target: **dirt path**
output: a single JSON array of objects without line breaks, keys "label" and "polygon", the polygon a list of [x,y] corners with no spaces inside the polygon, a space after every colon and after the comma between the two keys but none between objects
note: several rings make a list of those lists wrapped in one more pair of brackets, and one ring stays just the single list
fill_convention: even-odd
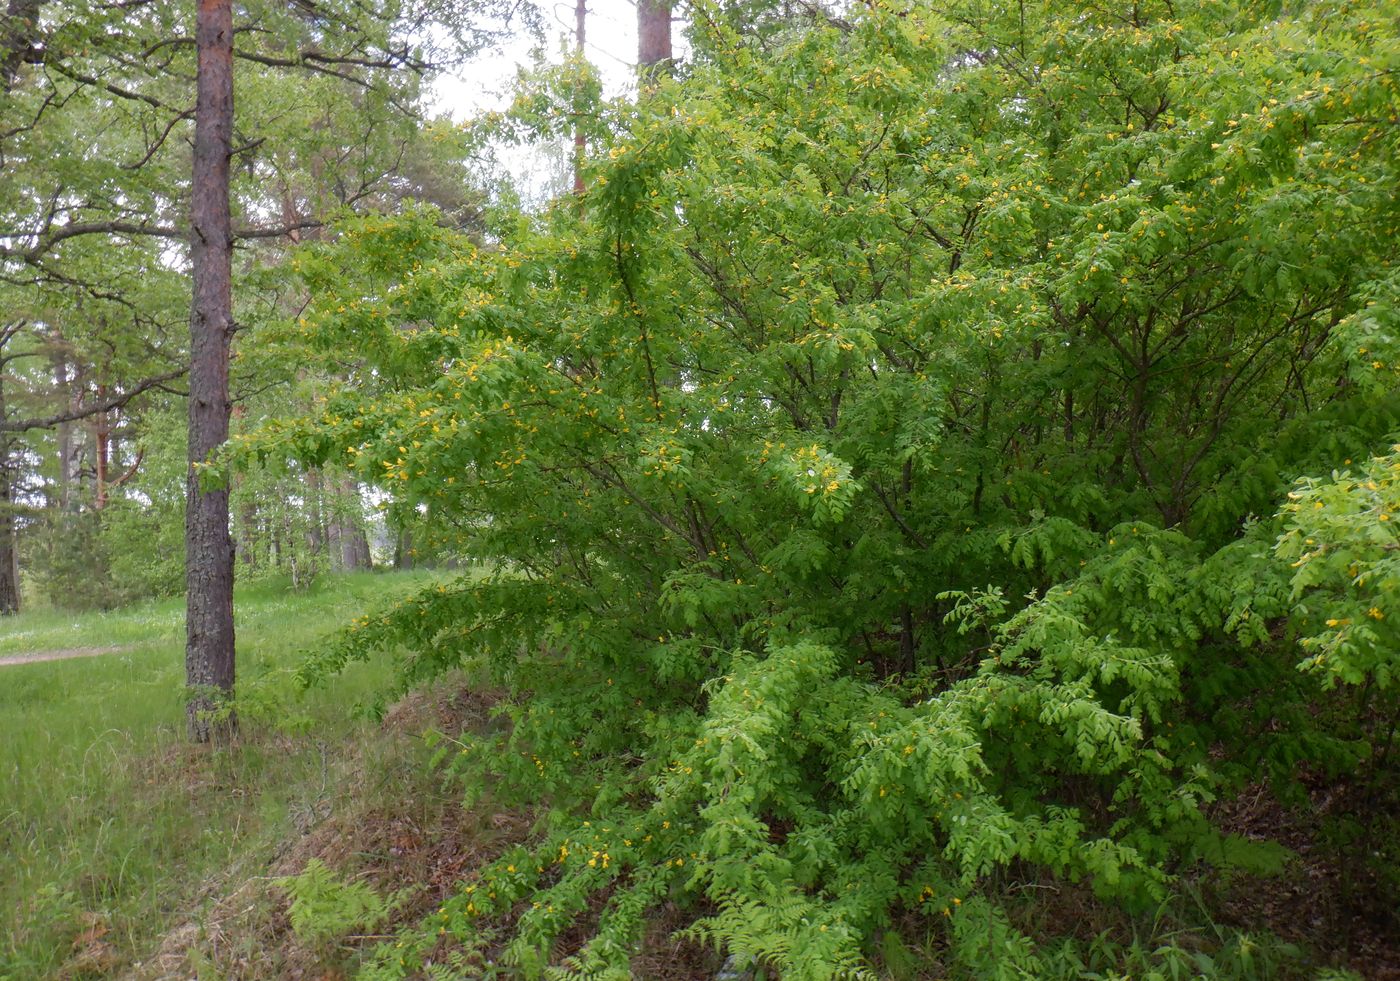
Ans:
[{"label": "dirt path", "polygon": [[105,647],[78,647],[16,654],[0,655],[0,667],[24,664],[98,656],[120,652],[128,648],[119,646],[109,646]]}]

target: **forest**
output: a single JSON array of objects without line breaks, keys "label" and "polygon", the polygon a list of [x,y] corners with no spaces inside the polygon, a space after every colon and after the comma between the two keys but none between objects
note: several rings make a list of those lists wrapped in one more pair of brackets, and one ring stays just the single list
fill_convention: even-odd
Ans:
[{"label": "forest", "polygon": [[[777,980],[1400,978],[1400,3],[1388,0],[635,0],[636,53],[619,88],[598,65],[596,9],[513,0],[0,0],[0,909],[0,978]],[[445,94],[486,86],[484,58],[526,48],[501,108],[465,109]]]}]

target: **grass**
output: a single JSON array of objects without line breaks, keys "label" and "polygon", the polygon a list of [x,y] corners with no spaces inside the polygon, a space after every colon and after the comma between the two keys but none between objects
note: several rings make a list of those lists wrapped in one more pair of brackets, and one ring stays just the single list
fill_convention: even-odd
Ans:
[{"label": "grass", "polygon": [[[189,746],[183,736],[183,604],[178,599],[102,614],[31,613],[0,621],[0,655],[82,647],[117,647],[116,653],[0,668],[0,911],[0,979],[8,980],[107,975],[136,963],[173,926],[195,915],[211,878],[238,864],[263,863],[280,841],[315,822],[333,790],[328,755],[339,745],[370,739],[377,729],[349,709],[387,681],[387,665],[357,665],[329,688],[289,705],[303,724],[296,733],[277,729],[270,718],[249,720],[234,746],[214,750]],[[268,694],[287,690],[285,674],[301,653],[369,607],[424,584],[423,574],[325,577],[310,591],[295,594],[281,581],[241,588],[236,601],[240,682],[263,693],[256,704],[269,710]]]}]

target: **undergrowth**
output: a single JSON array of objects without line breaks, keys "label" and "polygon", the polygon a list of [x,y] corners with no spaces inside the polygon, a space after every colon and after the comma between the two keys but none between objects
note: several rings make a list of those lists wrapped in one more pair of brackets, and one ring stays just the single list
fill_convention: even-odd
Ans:
[{"label": "undergrowth", "polygon": [[343,745],[374,739],[375,727],[350,711],[388,679],[386,668],[371,665],[309,700],[292,699],[289,675],[300,654],[378,598],[423,586],[427,575],[325,577],[309,592],[295,593],[282,581],[238,591],[238,636],[243,734],[233,746],[206,752],[185,743],[182,606],[173,601],[95,614],[28,613],[0,621],[0,652],[29,652],[80,647],[116,647],[102,656],[0,668],[0,911],[0,979],[22,981],[55,976],[109,975],[145,956],[167,930],[198,917],[212,884],[233,868],[256,869],[299,828],[309,827],[345,789],[333,785]]}]

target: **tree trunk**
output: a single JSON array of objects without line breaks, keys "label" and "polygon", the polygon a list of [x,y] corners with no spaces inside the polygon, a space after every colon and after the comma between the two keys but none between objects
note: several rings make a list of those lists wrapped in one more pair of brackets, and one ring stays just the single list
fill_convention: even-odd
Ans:
[{"label": "tree trunk", "polygon": [[[98,412],[93,415],[93,433],[95,452],[94,503],[95,510],[102,510],[107,502],[108,473],[110,462],[110,421],[106,412]],[[108,395],[106,385],[97,384],[97,396],[100,404]]]},{"label": "tree trunk", "polygon": [[395,543],[393,561],[394,569],[407,570],[415,568],[415,554],[411,531],[407,528],[399,528],[395,535]]},{"label": "tree trunk", "polygon": [[365,530],[359,488],[354,478],[347,474],[337,480],[337,500],[335,517],[336,533],[340,550],[340,568],[344,571],[361,571],[369,568],[371,564],[367,534]]},{"label": "tree trunk", "polygon": [[[237,519],[233,533],[236,563],[248,570],[256,565],[257,503],[255,495],[240,493],[235,496],[232,491],[241,489],[246,482],[244,475],[238,474],[230,491],[232,500],[238,500]],[[246,408],[241,405],[232,407],[231,419],[242,419],[246,413]]]},{"label": "tree trunk", "polygon": [[644,84],[658,73],[669,71],[673,58],[671,22],[672,6],[670,0],[637,0],[638,42],[638,61]]},{"label": "tree trunk", "polygon": [[[73,475],[74,450],[71,423],[65,421],[58,424],[57,431],[58,472],[57,477],[58,490],[57,499],[57,508],[59,512],[67,512],[71,506],[71,483]],[[53,355],[55,389],[63,396],[65,408],[70,410],[74,408],[66,357],[59,352]]]},{"label": "tree trunk", "polygon": [[[0,615],[18,614],[20,607],[20,599],[13,498],[12,443],[8,433],[0,433]],[[6,408],[3,375],[0,375],[0,419],[5,418]]]},{"label": "tree trunk", "polygon": [[324,504],[318,515],[323,530],[324,552],[326,556],[328,568],[336,572],[343,571],[343,541],[344,524],[341,516],[337,482],[333,477],[328,481],[323,481],[321,486],[324,491]]},{"label": "tree trunk", "polygon": [[247,569],[257,568],[259,555],[258,540],[259,519],[257,501],[249,494],[243,502],[239,514],[240,533],[236,537],[235,543],[237,560]]},{"label": "tree trunk", "polygon": [[20,609],[20,591],[15,519],[13,504],[12,481],[11,448],[8,440],[0,439],[0,455],[3,459],[0,463],[0,615],[9,615],[18,613]]},{"label": "tree trunk", "polygon": [[[581,85],[576,85],[574,112],[573,188],[575,195],[581,195],[584,191],[583,168],[586,151],[586,142],[582,122]],[[585,56],[586,22],[586,0],[576,0],[576,55],[581,64]]]},{"label": "tree trunk", "polygon": [[236,726],[230,703],[235,677],[233,602],[234,551],[229,528],[229,497],[227,487],[203,488],[198,469],[227,439],[231,409],[229,393],[229,356],[233,324],[231,288],[232,243],[229,180],[233,118],[232,0],[199,0],[196,19],[197,93],[193,171],[191,256],[193,277],[188,417],[189,457],[185,543],[187,567],[187,631],[186,664],[189,695],[187,718],[189,737],[198,743],[228,737]]},{"label": "tree trunk", "polygon": [[327,537],[333,534],[333,528],[328,527],[323,514],[322,500],[323,496],[323,484],[320,469],[311,468],[304,473],[304,482],[306,489],[308,527],[306,534],[306,542],[312,563],[317,563],[319,559],[327,550]]}]

